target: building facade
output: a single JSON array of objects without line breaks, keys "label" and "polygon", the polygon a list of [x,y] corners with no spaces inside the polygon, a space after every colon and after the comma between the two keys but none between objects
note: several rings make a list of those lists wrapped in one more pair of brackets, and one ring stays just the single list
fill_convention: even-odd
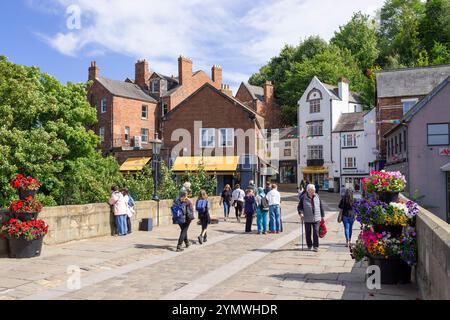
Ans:
[{"label": "building facade", "polygon": [[386,170],[399,171],[405,174],[407,181],[406,191],[410,197],[416,198],[419,203],[450,224],[450,92],[450,75],[442,82],[426,97],[414,106],[402,117],[401,122],[385,134],[387,161]]},{"label": "building facade", "polygon": [[425,97],[440,83],[450,75],[450,65],[435,66],[381,71],[376,73],[377,101],[376,105],[377,137],[377,148],[378,152],[377,163],[377,169],[381,169],[384,165],[387,155],[386,142],[383,137],[388,131],[394,127],[413,106]]},{"label": "building facade", "polygon": [[298,131],[297,127],[290,127],[288,128],[281,128],[276,131],[272,130],[271,139],[267,141],[270,145],[268,146],[270,154],[271,164],[277,168],[278,173],[272,177],[272,181],[276,181],[282,184],[297,184],[297,180],[298,176],[297,172],[298,166]]},{"label": "building facade", "polygon": [[313,183],[319,182],[321,189],[332,191],[337,191],[341,185],[339,171],[336,165],[338,155],[333,153],[335,145],[339,144],[339,140],[333,139],[332,132],[338,123],[340,116],[344,113],[357,112],[361,112],[363,107],[360,97],[355,93],[350,91],[348,80],[341,78],[337,86],[322,83],[317,77],[314,77],[303,94],[298,103],[298,134],[299,138],[298,175],[298,181],[304,180]]}]

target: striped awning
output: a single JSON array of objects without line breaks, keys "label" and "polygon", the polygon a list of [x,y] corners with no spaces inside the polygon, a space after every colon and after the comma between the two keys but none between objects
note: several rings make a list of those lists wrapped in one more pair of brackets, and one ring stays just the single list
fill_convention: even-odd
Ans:
[{"label": "striped awning", "polygon": [[327,173],[329,172],[328,168],[320,166],[311,166],[307,167],[304,167],[302,170],[303,173]]},{"label": "striped awning", "polygon": [[151,159],[150,157],[142,157],[138,158],[129,158],[121,165],[120,170],[121,172],[125,172],[140,171],[146,166]]},{"label": "striped awning", "polygon": [[239,156],[213,156],[197,157],[177,157],[174,163],[172,168],[172,172],[199,171],[201,167],[205,172],[236,172],[239,160]]}]

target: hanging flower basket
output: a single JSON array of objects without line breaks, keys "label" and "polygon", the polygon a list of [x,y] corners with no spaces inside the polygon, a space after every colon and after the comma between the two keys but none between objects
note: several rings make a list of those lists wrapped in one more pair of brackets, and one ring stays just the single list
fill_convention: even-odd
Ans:
[{"label": "hanging flower basket", "polygon": [[11,218],[14,218],[23,221],[36,220],[40,211],[41,211],[43,207],[41,203],[34,200],[30,195],[26,199],[13,201],[10,206],[10,212]]}]

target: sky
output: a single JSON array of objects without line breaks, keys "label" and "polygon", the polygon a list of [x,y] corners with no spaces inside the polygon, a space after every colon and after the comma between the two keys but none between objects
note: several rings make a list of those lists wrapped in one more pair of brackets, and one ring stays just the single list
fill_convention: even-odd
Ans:
[{"label": "sky", "polygon": [[14,63],[36,66],[63,82],[82,82],[87,80],[87,70],[91,61],[96,60],[102,76],[119,80],[134,78],[134,64],[139,59],[148,59],[151,70],[171,76],[178,74],[177,58],[181,55],[192,58],[194,71],[203,70],[209,74],[213,65],[223,66],[223,83],[229,84],[235,93],[239,85],[277,54],[285,44],[297,45],[303,39],[312,35],[318,35],[327,40],[358,11],[372,15],[383,5],[384,0],[250,0],[45,0],[2,0],[0,4],[0,55],[5,55]]}]

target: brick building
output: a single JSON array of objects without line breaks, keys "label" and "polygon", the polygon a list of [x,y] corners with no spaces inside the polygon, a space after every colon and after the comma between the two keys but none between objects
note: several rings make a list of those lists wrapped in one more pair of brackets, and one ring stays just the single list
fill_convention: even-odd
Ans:
[{"label": "brick building", "polygon": [[133,157],[151,157],[151,147],[150,143],[156,134],[160,134],[161,118],[168,112],[172,110],[185,99],[204,84],[208,83],[218,89],[226,87],[222,83],[222,67],[214,65],[211,69],[211,78],[203,71],[192,72],[193,62],[188,58],[180,56],[178,60],[178,77],[164,75],[150,70],[147,60],[139,60],[135,65],[135,80],[127,78],[124,82],[100,77],[100,70],[94,60],[89,68],[89,80],[94,81],[88,93],[88,98],[91,105],[96,107],[97,111],[98,123],[93,129],[100,136],[102,141],[100,147],[104,155],[114,155],[120,164]]},{"label": "brick building", "polygon": [[245,188],[250,180],[254,179],[259,186],[265,182],[262,172],[268,165],[265,159],[264,118],[238,100],[209,83],[206,83],[163,117],[162,128],[164,145],[171,151],[169,163],[173,164],[172,171],[178,174],[197,170],[200,165],[204,166],[206,171],[218,174],[218,190],[222,189],[225,183],[232,185],[239,181]]},{"label": "brick building", "polygon": [[389,130],[393,128],[398,121],[417,103],[425,97],[439,84],[450,75],[450,65],[435,66],[381,71],[376,73],[377,97],[376,113],[377,129],[377,145],[378,155],[377,160],[379,169],[383,167],[386,160],[386,144],[384,136]]},{"label": "brick building", "polygon": [[235,97],[237,99],[250,108],[258,114],[266,119],[266,128],[281,128],[280,118],[281,110],[279,106],[276,102],[274,95],[274,89],[272,83],[267,80],[263,87],[251,85],[247,83],[241,83]]}]

